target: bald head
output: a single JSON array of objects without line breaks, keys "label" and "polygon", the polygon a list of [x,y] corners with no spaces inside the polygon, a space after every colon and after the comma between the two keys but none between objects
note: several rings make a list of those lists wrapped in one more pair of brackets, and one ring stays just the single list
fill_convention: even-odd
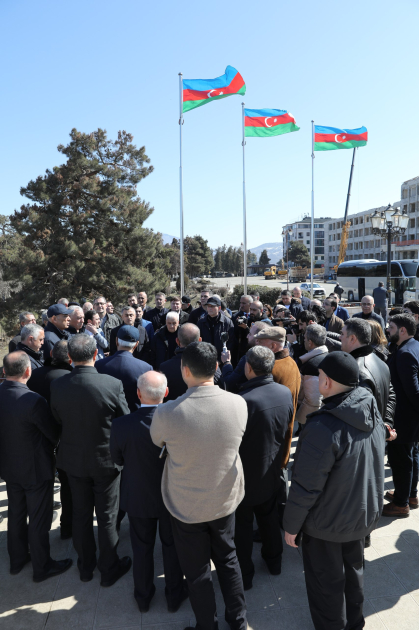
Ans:
[{"label": "bald head", "polygon": [[183,348],[194,342],[200,341],[200,332],[199,328],[195,325],[191,323],[186,323],[179,328],[178,335],[179,346]]},{"label": "bald head", "polygon": [[137,383],[137,394],[142,404],[155,405],[161,404],[168,393],[167,382],[166,376],[161,373],[153,371],[149,371],[139,376]]},{"label": "bald head", "polygon": [[22,351],[16,351],[5,355],[3,362],[3,368],[7,380],[26,383],[29,379],[31,375],[31,365],[29,357],[27,353]]},{"label": "bald head", "polygon": [[312,301],[311,299],[310,306],[316,305],[319,306],[322,306],[322,304],[319,300],[315,299],[313,299]]}]

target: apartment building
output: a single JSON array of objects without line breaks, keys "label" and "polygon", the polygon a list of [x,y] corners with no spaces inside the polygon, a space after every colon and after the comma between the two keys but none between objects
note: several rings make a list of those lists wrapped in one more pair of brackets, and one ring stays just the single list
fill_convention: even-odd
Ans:
[{"label": "apartment building", "polygon": [[406,211],[409,217],[409,226],[404,235],[399,240],[395,242],[395,259],[417,259],[419,252],[419,176],[401,183],[401,209]]},{"label": "apartment building", "polygon": [[[290,234],[283,236],[283,244],[284,258],[286,254],[287,244],[287,238],[289,238],[289,242],[294,241],[299,241],[305,245],[311,256],[311,217],[306,215],[303,219],[284,225],[282,229],[288,233],[288,230],[291,229]],[[314,220],[314,260],[321,264],[323,264],[325,260],[325,223],[330,220],[330,217],[325,218],[321,217]]]}]

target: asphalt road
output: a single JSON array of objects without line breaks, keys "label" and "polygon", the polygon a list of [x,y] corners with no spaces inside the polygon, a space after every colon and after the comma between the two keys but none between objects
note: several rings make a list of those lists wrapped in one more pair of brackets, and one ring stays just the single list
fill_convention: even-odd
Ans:
[{"label": "asphalt road", "polygon": [[[287,289],[287,282],[281,279],[267,280],[262,275],[257,277],[248,277],[248,286],[252,285],[261,286],[266,286],[274,288],[280,288]],[[236,285],[243,284],[243,277],[230,277],[226,278],[213,278],[209,279],[210,283],[216,286],[227,286],[232,291]],[[320,282],[316,280],[313,282],[320,285],[325,291],[326,295],[330,294],[336,284],[336,281]],[[296,286],[300,286],[302,282],[290,282],[289,285],[290,291]]]}]

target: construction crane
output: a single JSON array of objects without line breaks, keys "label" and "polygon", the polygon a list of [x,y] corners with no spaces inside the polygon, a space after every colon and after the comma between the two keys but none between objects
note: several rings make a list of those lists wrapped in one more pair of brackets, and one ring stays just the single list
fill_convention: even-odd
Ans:
[{"label": "construction crane", "polygon": [[337,272],[339,266],[344,260],[346,255],[348,239],[349,231],[351,223],[348,219],[348,212],[351,193],[352,180],[353,174],[355,157],[356,147],[353,150],[353,154],[350,175],[347,197],[344,218],[339,251],[338,260],[337,264],[333,268],[334,271]]}]

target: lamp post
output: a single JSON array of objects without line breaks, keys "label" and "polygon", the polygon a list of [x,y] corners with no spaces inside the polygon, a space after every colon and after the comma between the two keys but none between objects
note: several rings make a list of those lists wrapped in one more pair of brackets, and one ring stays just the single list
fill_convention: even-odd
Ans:
[{"label": "lamp post", "polygon": [[285,236],[286,252],[287,273],[287,292],[289,289],[289,273],[288,254],[289,242],[289,238],[292,233],[292,228],[288,228],[288,229],[284,228],[282,234],[284,238]]},{"label": "lamp post", "polygon": [[401,234],[404,234],[408,226],[409,219],[407,214],[404,210],[401,214],[397,209],[395,210],[390,203],[383,212],[376,211],[370,217],[372,225],[373,234],[387,239],[387,291],[391,297],[391,243],[394,237]]}]

